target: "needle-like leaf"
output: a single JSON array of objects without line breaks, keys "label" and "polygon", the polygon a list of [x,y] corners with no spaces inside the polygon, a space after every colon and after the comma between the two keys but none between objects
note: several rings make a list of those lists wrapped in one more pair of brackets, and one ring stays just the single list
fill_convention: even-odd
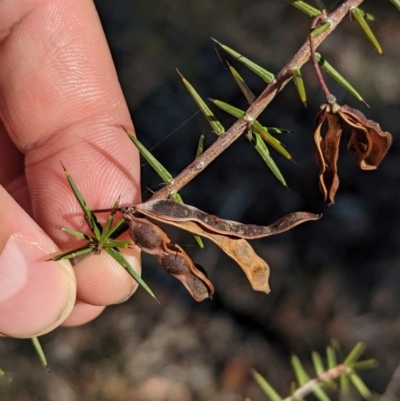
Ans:
[{"label": "needle-like leaf", "polygon": [[90,207],[88,206],[79,189],[70,175],[63,164],[61,163],[70,186],[74,193],[74,194],[80,205],[85,217],[85,219],[90,229],[98,240],[100,239],[102,228],[98,221],[96,217],[91,211]]},{"label": "needle-like leaf", "polygon": [[306,92],[303,79],[299,68],[295,68],[291,71],[292,73],[293,79],[297,89],[300,99],[305,106],[307,106],[307,99]]},{"label": "needle-like leaf", "polygon": [[318,63],[324,71],[325,71],[334,79],[345,89],[360,101],[364,103],[369,107],[357,90],[328,62],[317,52],[315,55]]},{"label": "needle-like leaf", "polygon": [[211,126],[214,132],[218,135],[222,134],[225,130],[222,124],[218,120],[201,97],[194,88],[184,76],[178,71],[178,75],[179,74],[183,82],[189,93]]},{"label": "needle-like leaf", "polygon": [[259,386],[270,399],[272,401],[280,401],[283,399],[282,398],[270,384],[262,375],[255,370],[252,370],[252,375],[254,379]]},{"label": "needle-like leaf", "polygon": [[285,0],[289,3],[303,12],[309,16],[314,18],[321,14],[321,11],[301,0]]},{"label": "needle-like leaf", "polygon": [[145,282],[131,266],[124,256],[115,248],[106,248],[106,252],[117,261],[120,265],[124,267],[127,271],[134,279],[140,285],[145,289],[148,294],[152,297],[159,303],[159,302],[155,295],[149,287]]},{"label": "needle-like leaf", "polygon": [[400,0],[390,0],[391,3],[396,7],[399,12],[400,10]]},{"label": "needle-like leaf", "polygon": [[269,83],[273,82],[275,78],[273,74],[257,64],[242,55],[229,47],[221,43],[212,37],[211,39],[215,42],[224,50],[234,58],[245,66],[252,71],[261,78],[264,82]]},{"label": "needle-like leaf", "polygon": [[33,346],[39,358],[41,363],[44,368],[48,369],[48,365],[46,357],[42,347],[37,337],[32,337],[31,340]]},{"label": "needle-like leaf", "polygon": [[246,98],[247,101],[250,105],[256,98],[256,97],[250,89],[242,77],[235,68],[228,63],[227,62],[230,71],[232,75],[242,92]]},{"label": "needle-like leaf", "polygon": [[364,19],[364,15],[363,11],[357,8],[355,8],[351,10],[351,14],[357,22],[362,29],[365,34],[380,55],[383,55],[383,51],[377,39],[368,24],[365,18]]}]

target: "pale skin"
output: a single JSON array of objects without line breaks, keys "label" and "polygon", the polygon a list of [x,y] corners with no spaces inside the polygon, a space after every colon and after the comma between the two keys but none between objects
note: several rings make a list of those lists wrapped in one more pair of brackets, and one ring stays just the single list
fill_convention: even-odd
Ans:
[{"label": "pale skin", "polygon": [[[115,262],[105,255],[91,256],[73,268],[68,262],[44,262],[53,254],[82,245],[78,241],[57,229],[56,225],[87,231],[80,209],[66,181],[60,162],[64,164],[78,185],[89,204],[94,209],[111,207],[120,194],[122,204],[136,203],[140,200],[139,177],[139,156],[120,125],[132,130],[132,124],[97,13],[91,0],[3,0],[0,4],[0,264],[0,334],[24,339],[48,332],[62,324],[72,326],[85,323],[97,317],[107,305],[121,302],[130,297],[137,287],[132,278]],[[133,267],[140,272],[139,254],[135,248],[126,252]]]}]

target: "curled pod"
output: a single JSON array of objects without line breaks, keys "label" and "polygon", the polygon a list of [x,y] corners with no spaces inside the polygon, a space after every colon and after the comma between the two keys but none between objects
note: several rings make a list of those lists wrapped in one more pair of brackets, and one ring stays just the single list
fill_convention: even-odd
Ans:
[{"label": "curled pod", "polygon": [[189,292],[196,301],[200,302],[207,298],[210,298],[214,292],[214,288],[212,284],[204,273],[197,269],[187,254],[177,245],[174,246],[180,248],[179,252],[167,252],[160,254],[158,258],[160,265],[167,273],[172,275],[182,282]]}]

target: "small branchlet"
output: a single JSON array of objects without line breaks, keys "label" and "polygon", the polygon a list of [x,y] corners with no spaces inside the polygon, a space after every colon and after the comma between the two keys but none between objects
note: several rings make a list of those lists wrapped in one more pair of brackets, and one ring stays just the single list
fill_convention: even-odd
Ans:
[{"label": "small branchlet", "polygon": [[326,368],[319,353],[313,352],[312,357],[315,373],[314,377],[309,376],[298,357],[293,356],[291,362],[294,373],[296,377],[296,383],[292,387],[290,396],[282,398],[273,387],[261,374],[254,370],[251,372],[254,379],[266,395],[273,401],[293,401],[306,399],[306,397],[312,394],[320,401],[330,401],[330,398],[324,389],[337,389],[343,394],[349,393],[349,384],[351,383],[359,394],[365,399],[369,399],[371,395],[370,391],[356,372],[360,370],[373,368],[377,366],[377,362],[372,359],[361,361],[359,359],[365,348],[364,343],[358,343],[343,361],[342,363],[336,363],[336,353],[334,345],[327,347],[327,353]]}]

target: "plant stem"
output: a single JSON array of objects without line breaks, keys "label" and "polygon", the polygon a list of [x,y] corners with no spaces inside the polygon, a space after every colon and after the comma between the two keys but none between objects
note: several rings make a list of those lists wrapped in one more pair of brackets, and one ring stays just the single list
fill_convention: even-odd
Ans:
[{"label": "plant stem", "polygon": [[303,399],[319,386],[322,383],[339,378],[341,374],[346,372],[350,369],[346,364],[341,364],[324,372],[320,374],[318,378],[312,379],[308,381],[303,385],[296,390],[292,395],[282,400],[283,401],[295,401],[301,399]]},{"label": "plant stem", "polygon": [[309,37],[310,50],[312,63],[313,63],[314,69],[322,89],[325,94],[328,103],[336,102],[336,100],[330,92],[322,75],[318,62],[316,58],[315,51],[314,39],[312,35],[312,30],[316,28],[319,22],[326,22],[327,20],[326,12],[324,11],[313,20]]},{"label": "plant stem", "polygon": [[[229,130],[219,136],[215,143],[183,170],[175,179],[158,191],[153,194],[152,200],[165,198],[178,191],[194,178],[202,171],[216,158],[236,140],[240,137],[252,119],[256,119],[267,106],[282,89],[292,78],[291,71],[295,68],[299,68],[309,60],[311,53],[308,37],[304,44],[292,58],[283,68],[272,83],[268,85],[258,98],[252,103],[246,113],[247,118],[243,118],[236,121]],[[313,44],[316,49],[339,24],[351,9],[359,6],[365,0],[347,0],[326,18],[331,22],[331,27],[313,39]]]}]

